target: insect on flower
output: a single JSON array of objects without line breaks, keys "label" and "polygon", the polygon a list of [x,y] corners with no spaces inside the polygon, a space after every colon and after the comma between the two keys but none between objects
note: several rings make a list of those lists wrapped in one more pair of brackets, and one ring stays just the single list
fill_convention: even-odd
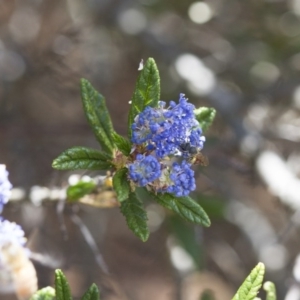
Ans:
[{"label": "insect on flower", "polygon": [[[202,130],[194,114],[195,107],[185,98],[184,94],[180,94],[179,100],[178,104],[171,100],[168,109],[165,102],[159,100],[158,107],[152,107],[148,106],[136,116],[132,125],[132,143],[134,144],[132,154],[132,160],[127,165],[129,172],[129,178],[133,185],[145,187],[155,192],[165,193],[167,192],[179,197],[186,196],[192,191],[196,189],[194,171],[191,169],[192,165],[199,164],[204,166],[208,165],[208,160],[201,152],[204,146],[205,138],[202,134]],[[138,146],[142,146],[145,150],[134,156]],[[169,164],[165,162],[171,159],[177,159],[177,163]]]},{"label": "insect on flower", "polygon": [[179,147],[180,152],[181,152],[183,157],[186,157],[188,162],[194,165],[197,165],[206,166],[209,164],[208,159],[206,156],[204,156],[198,148],[194,146],[192,146],[190,142],[184,142],[186,143],[182,143]]},{"label": "insect on flower", "polygon": [[197,151],[197,147],[192,146],[190,142],[186,142],[182,143],[179,147],[179,150],[183,153],[184,157],[186,155],[192,155],[197,154],[198,150]]},{"label": "insect on flower", "polygon": [[209,162],[208,158],[205,156],[199,151],[197,151],[197,153],[193,155],[193,156],[189,158],[189,162],[194,165],[208,166]]}]

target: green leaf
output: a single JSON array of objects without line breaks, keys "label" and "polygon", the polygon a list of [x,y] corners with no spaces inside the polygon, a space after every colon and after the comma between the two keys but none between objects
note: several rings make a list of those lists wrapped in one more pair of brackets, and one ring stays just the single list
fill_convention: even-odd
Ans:
[{"label": "green leaf", "polygon": [[185,197],[176,197],[170,194],[158,194],[157,195],[151,194],[154,199],[161,205],[175,212],[183,218],[188,221],[208,227],[211,225],[210,220],[208,216],[201,206],[191,198],[187,196]]},{"label": "green leaf", "polygon": [[75,201],[81,198],[86,195],[91,193],[96,187],[96,183],[92,181],[87,182],[83,181],[80,181],[76,184],[68,187],[67,192],[67,197],[69,201]]},{"label": "green leaf", "polygon": [[84,110],[88,121],[95,135],[103,150],[112,154],[114,146],[112,140],[113,127],[108,110],[106,106],[105,99],[102,95],[95,90],[89,81],[85,79],[81,79],[81,93]]},{"label": "green leaf", "polygon": [[56,296],[56,300],[72,300],[70,289],[69,285],[65,276],[61,270],[57,269],[56,271],[55,269],[55,286]]},{"label": "green leaf", "polygon": [[128,169],[127,168],[123,168],[118,170],[117,171],[113,177],[113,187],[117,195],[117,199],[121,202],[127,199],[128,199],[130,191],[130,186],[129,182],[127,178],[127,173]]},{"label": "green leaf", "polygon": [[91,286],[83,296],[81,299],[82,300],[99,300],[100,298],[98,287],[97,288],[96,284],[92,284]]},{"label": "green leaf", "polygon": [[213,292],[209,290],[205,290],[202,294],[200,300],[213,300],[215,299],[213,295]]},{"label": "green leaf", "polygon": [[160,79],[159,72],[157,68],[156,64],[153,58],[149,58],[146,62],[138,77],[133,95],[131,101],[131,105],[130,109],[128,122],[129,130],[129,139],[131,139],[131,126],[136,116],[145,109],[146,106],[157,107],[160,96]]},{"label": "green leaf", "polygon": [[148,237],[149,237],[149,233],[147,225],[147,216],[145,211],[143,208],[142,203],[137,197],[135,193],[130,193],[129,197],[127,200],[123,201],[120,208],[123,215],[125,216],[128,227],[132,230],[135,235],[140,238],[143,242],[147,241]]},{"label": "green leaf", "polygon": [[176,214],[171,215],[173,216],[168,217],[167,221],[171,228],[171,232],[175,235],[178,240],[183,248],[188,252],[193,259],[199,270],[203,269],[204,261],[204,251],[203,244],[198,241],[195,235],[195,225],[185,221],[180,217]]},{"label": "green leaf", "polygon": [[216,110],[213,108],[204,107],[200,107],[200,108],[194,110],[194,113],[196,118],[199,123],[202,130],[204,132],[210,127],[216,115]]},{"label": "green leaf", "polygon": [[232,300],[254,300],[257,295],[262,284],[264,276],[265,271],[265,267],[263,263],[258,263],[258,265],[254,268],[246,279],[236,293]]},{"label": "green leaf", "polygon": [[223,219],[224,217],[226,207],[226,203],[225,199],[217,195],[198,194],[194,194],[194,198],[201,206],[209,216],[212,220],[213,218],[218,219]]},{"label": "green leaf", "polygon": [[74,170],[81,169],[86,170],[84,169],[93,170],[106,170],[112,167],[111,159],[112,158],[105,153],[94,149],[83,147],[74,147],[66,150],[62,153],[53,161],[52,166],[54,169],[63,170]]},{"label": "green leaf", "polygon": [[124,155],[128,156],[130,154],[131,150],[131,144],[129,140],[123,137],[115,132],[114,132],[112,136],[113,138],[114,143],[117,147]]},{"label": "green leaf", "polygon": [[30,299],[31,300],[55,300],[55,290],[51,287],[46,287],[42,289],[41,289],[35,293],[34,294]]},{"label": "green leaf", "polygon": [[277,299],[276,292],[276,288],[273,282],[272,282],[269,281],[264,283],[263,287],[267,294],[266,300],[275,300]]}]

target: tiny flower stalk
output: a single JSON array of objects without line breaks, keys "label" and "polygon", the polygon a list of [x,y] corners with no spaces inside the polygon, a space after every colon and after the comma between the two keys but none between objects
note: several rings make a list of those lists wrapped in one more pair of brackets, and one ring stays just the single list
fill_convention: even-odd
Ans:
[{"label": "tiny flower stalk", "polygon": [[113,156],[112,163],[114,166],[116,170],[118,170],[125,167],[127,163],[128,159],[128,156],[124,155],[119,149],[115,149],[114,152]]},{"label": "tiny flower stalk", "polygon": [[120,203],[120,209],[126,219],[128,227],[143,241],[148,240],[149,232],[147,226],[147,214],[143,207],[143,203],[139,197],[138,189],[142,189],[155,201],[178,214],[186,220],[209,227],[210,221],[207,215],[200,205],[188,196],[196,189],[195,174],[192,167],[196,165],[207,165],[208,161],[201,152],[204,146],[205,140],[203,133],[211,124],[215,115],[215,110],[211,108],[197,108],[187,100],[184,94],[180,94],[178,102],[172,101],[168,104],[160,100],[160,82],[159,73],[154,59],[149,58],[146,62],[138,77],[130,104],[128,123],[128,138],[123,137],[114,131],[104,97],[96,91],[86,79],[81,80],[81,91],[84,110],[88,121],[102,150],[97,150],[84,147],[75,147],[68,149],[55,159],[52,165],[55,169],[64,170],[111,170],[113,177],[113,188]]}]

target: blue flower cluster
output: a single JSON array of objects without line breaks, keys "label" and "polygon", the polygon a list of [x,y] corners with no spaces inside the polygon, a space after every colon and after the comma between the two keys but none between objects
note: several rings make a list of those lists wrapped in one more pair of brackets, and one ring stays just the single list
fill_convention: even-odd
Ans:
[{"label": "blue flower cluster", "polygon": [[[21,245],[19,246],[24,246],[26,240],[24,236],[24,232],[20,226],[13,222],[11,222],[0,217],[0,250],[4,246],[11,243]],[[6,169],[5,165],[0,164],[0,213],[2,212],[3,206],[7,203],[10,196],[10,192],[12,185],[8,179],[8,173]],[[0,256],[0,268],[1,266],[1,254]]]},{"label": "blue flower cluster", "polygon": [[[205,139],[202,135],[202,131],[194,114],[195,107],[187,101],[183,94],[180,94],[179,102],[177,105],[173,100],[166,109],[166,102],[160,101],[157,108],[147,107],[136,117],[132,126],[132,141],[134,145],[132,153],[134,157],[134,161],[128,164],[129,173],[129,177],[137,186],[146,186],[156,192],[166,192],[171,193],[178,197],[187,195],[196,188],[194,174],[188,159],[202,149]],[[174,163],[169,162],[176,156],[183,159],[181,163],[174,162]]]},{"label": "blue flower cluster", "polygon": [[0,217],[0,248],[4,245],[8,243],[15,243],[24,246],[26,242],[26,240],[24,232],[20,225],[17,224],[13,222],[11,222]]},{"label": "blue flower cluster", "polygon": [[138,154],[135,161],[131,164],[129,166],[129,173],[131,177],[131,179],[135,182],[140,186],[144,186],[160,177],[161,173],[161,168],[160,164],[157,159],[153,156],[149,155],[150,156],[144,156],[140,154]]},{"label": "blue flower cluster", "polygon": [[182,196],[186,196],[188,195],[190,191],[192,191],[196,189],[196,185],[194,175],[194,171],[190,168],[190,164],[183,160],[181,164],[174,162],[170,174],[170,178],[174,184],[168,186],[166,191],[175,195],[179,197]]},{"label": "blue flower cluster", "polygon": [[195,117],[194,113],[195,107],[187,101],[183,94],[180,94],[179,104],[177,104],[172,100],[168,109],[165,108],[166,103],[162,101],[159,102],[159,107],[157,108],[148,107],[135,118],[135,121],[132,126],[132,142],[137,145],[147,144],[147,149],[151,150],[155,150],[155,155],[159,158],[163,158],[170,155],[182,155],[181,145],[184,143],[189,143],[191,147],[195,147],[199,149],[203,149],[203,144],[205,140],[203,136],[201,136],[202,131]]},{"label": "blue flower cluster", "polygon": [[2,212],[3,206],[7,203],[10,196],[12,186],[9,180],[8,179],[8,173],[6,169],[6,166],[2,164],[0,164],[0,213]]}]

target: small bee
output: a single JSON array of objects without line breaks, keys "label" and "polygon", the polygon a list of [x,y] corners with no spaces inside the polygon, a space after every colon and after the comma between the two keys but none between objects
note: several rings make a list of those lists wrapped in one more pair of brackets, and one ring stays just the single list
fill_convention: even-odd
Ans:
[{"label": "small bee", "polygon": [[205,156],[199,151],[194,155],[194,156],[189,159],[189,161],[191,164],[204,166],[208,166],[209,162],[208,158]]},{"label": "small bee", "polygon": [[191,146],[191,143],[189,142],[186,142],[182,143],[179,147],[180,151],[182,152],[183,156],[188,156],[195,155],[198,151],[197,147]]},{"label": "small bee", "polygon": [[198,164],[202,166],[206,166],[209,164],[208,159],[207,157],[203,155],[197,147],[193,146],[192,146],[190,142],[185,142],[180,145],[180,150],[182,153],[183,157],[186,157],[191,164]]},{"label": "small bee", "polygon": [[0,269],[0,292],[6,293],[11,292],[15,292],[19,300],[28,300],[36,292],[38,288],[37,283],[37,278],[36,271],[32,263],[29,259],[25,248],[18,244],[9,242],[2,246],[0,250],[0,254],[1,262],[3,266]]}]

